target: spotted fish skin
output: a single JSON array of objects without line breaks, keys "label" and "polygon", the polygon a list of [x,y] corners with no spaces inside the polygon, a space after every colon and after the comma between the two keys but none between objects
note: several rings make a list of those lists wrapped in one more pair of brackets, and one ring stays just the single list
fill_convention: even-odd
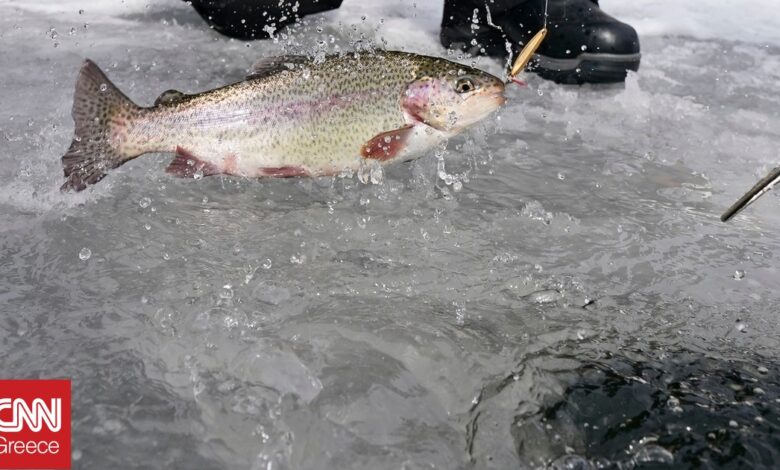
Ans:
[{"label": "spotted fish skin", "polygon": [[153,152],[171,152],[178,155],[167,171],[180,176],[227,174],[251,177],[326,175],[356,169],[366,157],[382,164],[416,157],[485,117],[504,103],[504,84],[500,79],[484,72],[442,59],[401,52],[378,52],[370,54],[349,54],[328,57],[318,62],[297,56],[277,58],[260,64],[247,80],[198,94],[187,95],[171,90],[163,93],[152,108],[140,108],[120,93],[92,62],[85,62],[77,83],[73,115],[76,125],[76,137],[63,161],[67,181],[63,188],[81,190],[103,178],[108,170],[140,155]]}]

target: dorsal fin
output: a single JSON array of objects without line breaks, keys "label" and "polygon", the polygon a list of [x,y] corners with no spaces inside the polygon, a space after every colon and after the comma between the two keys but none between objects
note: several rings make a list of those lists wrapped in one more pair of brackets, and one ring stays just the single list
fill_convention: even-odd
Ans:
[{"label": "dorsal fin", "polygon": [[310,60],[307,56],[297,55],[285,55],[265,58],[254,64],[246,78],[249,79],[253,79],[266,77],[286,70],[291,70],[302,64],[310,62]]},{"label": "dorsal fin", "polygon": [[155,101],[153,106],[164,104],[168,104],[176,102],[181,100],[188,96],[184,93],[174,89],[164,91]]}]

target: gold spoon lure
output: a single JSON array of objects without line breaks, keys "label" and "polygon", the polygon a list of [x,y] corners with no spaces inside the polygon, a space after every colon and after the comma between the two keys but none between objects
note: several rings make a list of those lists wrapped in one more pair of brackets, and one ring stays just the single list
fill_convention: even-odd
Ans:
[{"label": "gold spoon lure", "polygon": [[527,65],[547,35],[547,28],[545,26],[533,36],[523,48],[515,60],[510,73],[511,78],[515,78]]}]

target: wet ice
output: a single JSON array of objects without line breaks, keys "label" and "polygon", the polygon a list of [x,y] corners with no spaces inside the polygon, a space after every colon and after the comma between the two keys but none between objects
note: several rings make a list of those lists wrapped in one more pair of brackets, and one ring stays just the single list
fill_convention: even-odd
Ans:
[{"label": "wet ice", "polygon": [[[130,162],[86,194],[61,195],[59,159],[70,140],[72,86],[82,58],[93,58],[136,100],[149,106],[162,89],[194,92],[241,79],[258,57],[289,51],[363,47],[368,43],[444,56],[436,41],[439,2],[346,2],[342,10],[312,19],[310,25],[249,47],[211,33],[184,2],[66,2],[2,2],[0,139],[2,155],[0,285],[4,377],[67,376],[74,381],[74,460],[85,467],[268,468],[397,468],[403,465],[506,468],[572,462],[625,464],[723,456],[733,464],[768,468],[777,459],[778,335],[775,255],[780,247],[777,195],[768,195],[727,226],[717,220],[723,209],[777,163],[780,44],[767,2],[756,0],[735,6],[713,0],[701,8],[667,2],[602,3],[605,9],[641,26],[643,67],[622,86],[568,88],[527,77],[531,89],[511,88],[508,105],[495,120],[451,142],[445,151],[378,173],[369,167],[360,175],[315,180],[171,179],[162,171],[167,162],[156,155]],[[479,58],[476,65],[500,73],[502,64]],[[727,453],[737,444],[747,449],[743,456]],[[751,28],[732,24],[742,14]],[[616,414],[614,397],[627,397]]]}]

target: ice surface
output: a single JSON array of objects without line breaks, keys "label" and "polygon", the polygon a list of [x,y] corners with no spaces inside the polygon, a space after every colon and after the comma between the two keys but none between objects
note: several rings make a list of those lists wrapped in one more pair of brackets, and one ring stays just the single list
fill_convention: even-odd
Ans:
[{"label": "ice surface", "polygon": [[[602,1],[604,9],[637,25],[642,35],[643,67],[621,87],[561,87],[529,76],[530,89],[510,88],[508,105],[495,119],[451,142],[441,164],[434,155],[386,170],[381,184],[360,184],[356,178],[257,181],[225,178],[177,181],[162,172],[169,157],[148,156],[126,164],[89,192],[61,195],[59,158],[70,143],[72,86],[81,61],[89,56],[133,99],[148,106],[163,89],[195,92],[240,79],[259,57],[295,50],[373,42],[390,48],[445,55],[436,38],[441,9],[439,2],[345,0],[343,9],[308,19],[308,25],[279,33],[278,42],[233,42],[210,31],[184,1],[0,0],[0,215],[0,347],[3,377],[69,377],[73,379],[74,468],[484,468],[661,463],[771,467],[778,459],[779,277],[774,255],[780,250],[778,198],[771,193],[727,225],[717,216],[778,161],[780,86],[780,14],[771,1]],[[500,63],[480,58],[477,65],[500,73]]]}]

